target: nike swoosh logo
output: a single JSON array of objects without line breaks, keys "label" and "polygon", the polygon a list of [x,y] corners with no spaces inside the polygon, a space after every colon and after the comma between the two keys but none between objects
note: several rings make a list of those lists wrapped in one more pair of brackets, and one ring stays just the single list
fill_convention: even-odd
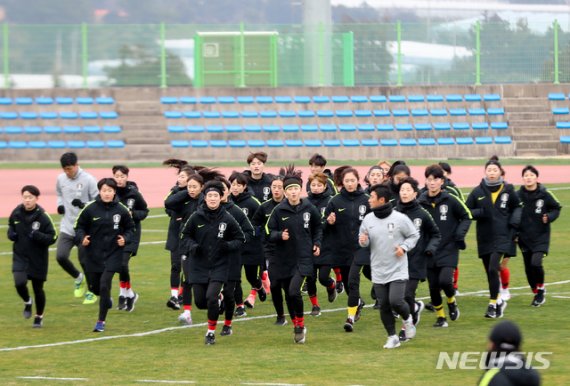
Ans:
[{"label": "nike swoosh logo", "polygon": [[204,224],[200,224],[196,227],[201,228],[206,225]]},{"label": "nike swoosh logo", "polygon": [[282,221],[286,221],[289,217],[282,217]]},{"label": "nike swoosh logo", "polygon": [[485,196],[482,196],[477,198],[479,201],[485,199]]},{"label": "nike swoosh logo", "polygon": [[93,221],[96,221],[100,219],[100,217],[95,217],[94,216]]},{"label": "nike swoosh logo", "polygon": [[20,221],[14,221],[15,226],[16,225],[20,223]]},{"label": "nike swoosh logo", "polygon": [[338,212],[343,212],[346,208],[340,208],[339,207]]}]

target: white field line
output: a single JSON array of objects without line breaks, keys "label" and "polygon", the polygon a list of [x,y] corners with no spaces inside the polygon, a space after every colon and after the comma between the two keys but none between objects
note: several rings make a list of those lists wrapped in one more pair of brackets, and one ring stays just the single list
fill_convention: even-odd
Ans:
[{"label": "white field line", "polygon": [[19,379],[38,380],[48,380],[67,381],[87,381],[90,379],[86,378],[75,378],[55,377],[35,376],[21,376],[19,377],[15,377]]},{"label": "white field line", "polygon": [[184,381],[168,380],[137,380],[134,382],[143,383],[152,383],[171,384],[194,384],[197,382],[193,381],[183,380]]},{"label": "white field line", "polygon": [[241,385],[245,385],[264,386],[304,386],[304,384],[297,384],[279,383],[258,383],[242,382]]},{"label": "white field line", "polygon": [[[207,323],[200,323],[187,326],[178,326],[168,327],[160,329],[137,333],[101,337],[44,344],[26,346],[8,347],[0,348],[0,352],[6,352],[24,350],[38,348],[42,348],[62,346],[100,341],[111,340],[123,338],[138,337],[148,336],[182,329],[203,327],[207,326]],[[252,317],[238,318],[234,319],[233,322],[237,323],[263,319],[275,318],[277,314],[270,314]],[[467,292],[457,296],[476,296],[479,294],[488,292],[488,290],[479,290],[481,291]],[[333,312],[346,311],[346,307],[332,309],[322,310],[322,313],[328,313]],[[570,280],[549,283],[546,283],[547,286],[561,285],[570,283]],[[509,288],[513,290],[527,289],[527,286]],[[416,298],[419,300],[428,299],[428,297],[423,297],[421,298]],[[366,308],[372,307],[372,305],[367,305]]]}]

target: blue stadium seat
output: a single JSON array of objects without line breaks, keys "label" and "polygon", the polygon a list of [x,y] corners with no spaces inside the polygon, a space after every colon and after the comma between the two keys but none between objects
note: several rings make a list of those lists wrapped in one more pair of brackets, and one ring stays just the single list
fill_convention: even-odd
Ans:
[{"label": "blue stadium seat", "polygon": [[40,119],[48,120],[51,119],[57,119],[58,115],[56,112],[40,112]]},{"label": "blue stadium seat", "polygon": [[498,136],[494,138],[495,143],[498,144],[511,144],[512,142],[512,140],[510,136]]},{"label": "blue stadium seat", "polygon": [[86,147],[86,145],[85,141],[79,140],[69,140],[71,141],[67,141],[67,147],[74,149],[81,149]]},{"label": "blue stadium seat", "polygon": [[298,112],[298,116],[301,118],[311,118],[315,117],[315,112],[312,110],[299,110]]},{"label": "blue stadium seat", "polygon": [[354,112],[354,116],[357,117],[370,117],[372,116],[372,112],[369,110],[355,110]]},{"label": "blue stadium seat", "polygon": [[335,115],[340,118],[346,118],[354,116],[352,110],[336,110]]},{"label": "blue stadium seat", "polygon": [[33,99],[29,97],[19,97],[15,98],[15,104],[20,105],[29,105],[33,104]]},{"label": "blue stadium seat", "polygon": [[95,100],[96,103],[100,105],[111,105],[115,103],[115,102],[114,98],[110,97],[97,97]]},{"label": "blue stadium seat", "polygon": [[390,95],[388,98],[389,102],[396,103],[404,103],[406,100],[405,96],[401,95]]},{"label": "blue stadium seat", "polygon": [[243,130],[242,126],[238,125],[228,125],[226,126],[225,127],[225,131],[228,133],[239,133],[243,131]]},{"label": "blue stadium seat", "polygon": [[332,96],[332,101],[335,103],[348,103],[349,101],[349,100],[348,96]]},{"label": "blue stadium seat", "polygon": [[171,142],[171,146],[175,148],[187,148],[190,146],[190,142],[187,140],[172,140]]},{"label": "blue stadium seat", "polygon": [[360,143],[358,139],[343,139],[342,142],[343,146],[346,147],[356,147],[360,146]]},{"label": "blue stadium seat", "polygon": [[220,118],[220,113],[217,111],[204,111],[202,114],[205,119],[216,119]]},{"label": "blue stadium seat", "polygon": [[412,124],[406,123],[402,124],[397,124],[395,125],[396,129],[396,131],[412,131],[413,129],[413,128]]},{"label": "blue stadium seat", "polygon": [[320,132],[336,132],[337,130],[337,126],[334,124],[323,124],[319,125]]},{"label": "blue stadium seat", "polygon": [[376,139],[362,139],[361,141],[361,145],[364,146],[372,147],[379,146],[379,141]]},{"label": "blue stadium seat", "polygon": [[223,126],[219,125],[207,125],[206,127],[206,131],[209,133],[221,133],[224,131]]},{"label": "blue stadium seat", "polygon": [[228,119],[232,119],[239,118],[239,112],[235,111],[223,111],[222,113],[222,117]]},{"label": "blue stadium seat", "polygon": [[316,139],[306,139],[308,140],[304,140],[304,146],[309,147],[318,147],[322,146],[322,144],[320,140]]},{"label": "blue stadium seat", "polygon": [[381,139],[380,142],[381,146],[392,147],[396,146],[398,145],[398,141],[395,139]]},{"label": "blue stadium seat", "polygon": [[214,104],[216,103],[216,99],[217,98],[208,96],[204,96],[199,98],[199,103],[202,104]]},{"label": "blue stadium seat", "polygon": [[93,98],[89,97],[77,97],[75,101],[76,101],[77,104],[84,105],[92,105],[94,101],[93,102]]},{"label": "blue stadium seat", "polygon": [[451,126],[449,123],[445,122],[437,122],[433,124],[434,131],[435,130],[440,131],[444,131],[451,130]]},{"label": "blue stadium seat", "polygon": [[271,133],[277,133],[281,131],[281,128],[277,125],[263,125],[262,127],[264,132]]},{"label": "blue stadium seat", "polygon": [[169,133],[185,133],[186,131],[186,127],[184,126],[179,126],[169,125],[167,129]]},{"label": "blue stadium seat", "polygon": [[352,132],[356,131],[356,126],[351,124],[346,124],[348,125],[339,125],[339,128],[340,132]]},{"label": "blue stadium seat", "polygon": [[185,118],[194,119],[198,119],[202,117],[202,113],[199,111],[185,111],[182,113]]},{"label": "blue stadium seat", "polygon": [[29,141],[28,143],[28,147],[34,149],[43,149],[47,147],[47,145],[45,141]]},{"label": "blue stadium seat", "polygon": [[228,146],[227,142],[224,140],[211,140],[209,141],[210,147],[217,148],[224,148]]},{"label": "blue stadium seat", "polygon": [[493,142],[493,141],[492,137],[488,137],[486,136],[484,137],[475,137],[475,143],[478,144],[484,144],[482,145],[492,144]]},{"label": "blue stadium seat", "polygon": [[313,124],[308,124],[306,125],[301,125],[301,131],[304,132],[309,132],[313,133],[318,132],[318,126]]},{"label": "blue stadium seat", "polygon": [[437,139],[437,144],[446,146],[447,145],[454,145],[455,143],[455,142],[453,138],[445,137],[441,137]]},{"label": "blue stadium seat", "polygon": [[570,122],[565,122],[559,121],[561,122],[556,122],[556,128],[559,129],[570,129]]},{"label": "blue stadium seat", "polygon": [[462,102],[463,100],[463,96],[458,94],[448,94],[447,96],[446,94],[445,100],[448,102]]},{"label": "blue stadium seat", "polygon": [[229,140],[228,143],[230,148],[242,148],[246,147],[246,141],[244,140]]},{"label": "blue stadium seat", "polygon": [[63,132],[66,134],[77,134],[81,133],[81,127],[77,126],[64,126],[63,128]]},{"label": "blue stadium seat", "polygon": [[490,108],[487,110],[487,114],[490,115],[504,115],[504,108]]},{"label": "blue stadium seat", "polygon": [[377,130],[381,132],[389,132],[394,131],[394,129],[393,125],[389,124],[378,124],[377,126]]},{"label": "blue stadium seat", "polygon": [[410,115],[408,110],[406,109],[396,109],[391,111],[394,117],[406,117]]},{"label": "blue stadium seat", "polygon": [[474,144],[473,138],[469,137],[456,137],[456,143],[459,145],[470,145]]},{"label": "blue stadium seat", "polygon": [[238,103],[243,104],[252,104],[254,101],[253,97],[249,96],[238,96],[237,99]]},{"label": "blue stadium seat", "polygon": [[98,118],[98,114],[95,112],[80,112],[79,114],[81,119],[96,119]]},{"label": "blue stadium seat", "polygon": [[38,117],[37,113],[33,112],[22,112],[19,114],[21,119],[29,120],[33,120],[38,118]]},{"label": "blue stadium seat", "polygon": [[100,149],[105,147],[105,142],[101,140],[88,140],[86,143],[87,148],[95,148]]},{"label": "blue stadium seat", "polygon": [[341,141],[337,139],[324,139],[323,141],[323,145],[326,147],[340,147],[341,145]]},{"label": "blue stadium seat", "polygon": [[431,131],[432,129],[432,125],[429,123],[416,123],[418,124],[414,124],[414,129],[417,131]]},{"label": "blue stadium seat", "polygon": [[1,119],[10,120],[14,120],[18,118],[18,113],[14,112],[0,112],[0,117]]},{"label": "blue stadium seat", "polygon": [[485,109],[481,108],[470,108],[469,110],[468,108],[469,115],[474,116],[484,116],[486,113]]},{"label": "blue stadium seat", "polygon": [[190,146],[193,148],[205,148],[209,146],[209,145],[208,141],[204,140],[191,140],[190,142]]},{"label": "blue stadium seat", "polygon": [[285,140],[285,145],[288,147],[301,147],[303,146],[303,142],[300,140],[288,139],[290,140]]},{"label": "blue stadium seat", "polygon": [[[570,144],[570,136],[560,136],[560,143],[565,144]],[[495,138],[495,141],[497,138],[499,137]]]},{"label": "blue stadium seat", "polygon": [[422,95],[409,95],[408,98],[408,102],[414,103],[425,102],[425,97]]},{"label": "blue stadium seat", "polygon": [[246,133],[261,133],[261,126],[257,125],[245,125],[244,128]]},{"label": "blue stadium seat", "polygon": [[73,104],[73,99],[69,97],[56,97],[56,103],[59,105],[69,105]]},{"label": "blue stadium seat", "polygon": [[362,96],[358,95],[356,96],[351,96],[350,99],[352,103],[366,103],[368,102],[368,98],[366,96]]},{"label": "blue stadium seat", "polygon": [[281,140],[267,140],[266,143],[268,147],[284,147],[284,142]]},{"label": "blue stadium seat", "polygon": [[501,100],[501,96],[498,94],[486,94],[483,96],[483,100],[487,102],[499,101]]},{"label": "blue stadium seat", "polygon": [[12,105],[13,103],[13,102],[12,98],[2,97],[0,97],[0,105]]},{"label": "blue stadium seat", "polygon": [[373,110],[373,113],[375,117],[390,117],[391,115],[390,111],[386,109],[383,109],[379,110]]},{"label": "blue stadium seat", "polygon": [[506,122],[491,122],[491,129],[498,130],[504,130],[508,129],[508,123]]},{"label": "blue stadium seat", "polygon": [[552,101],[563,101],[567,98],[566,97],[564,93],[549,93],[548,95],[548,99]]},{"label": "blue stadium seat", "polygon": [[273,102],[273,98],[270,96],[257,96],[255,99],[257,104],[272,104]]},{"label": "blue stadium seat", "polygon": [[331,110],[318,110],[317,112],[317,116],[323,118],[327,118],[332,117],[334,116],[334,112]]},{"label": "blue stadium seat", "polygon": [[8,146],[7,142],[5,141],[0,141],[0,150],[6,149]]},{"label": "blue stadium seat", "polygon": [[62,149],[66,147],[67,146],[65,141],[58,140],[54,140],[52,141],[48,141],[47,144],[48,148],[55,149]]},{"label": "blue stadium seat", "polygon": [[27,143],[24,141],[9,141],[8,144],[8,148],[15,149],[24,149],[28,147]]},{"label": "blue stadium seat", "polygon": [[436,142],[434,138],[418,138],[418,144],[421,146],[432,146],[436,145]]},{"label": "blue stadium seat", "polygon": [[400,146],[416,146],[417,144],[415,139],[413,138],[402,138],[399,140]]},{"label": "blue stadium seat", "polygon": [[52,98],[50,97],[39,97],[35,98],[35,103],[39,105],[52,105],[54,102]]},{"label": "blue stadium seat", "polygon": [[327,96],[314,96],[313,99],[313,103],[329,103],[330,101],[329,97]]},{"label": "blue stadium seat", "polygon": [[121,133],[122,129],[120,126],[110,125],[105,125],[107,126],[103,126],[103,133],[110,134],[116,134]]},{"label": "blue stadium seat", "polygon": [[489,128],[489,124],[486,122],[476,122],[472,123],[472,129],[475,130],[488,130]]},{"label": "blue stadium seat", "polygon": [[289,110],[280,110],[278,113],[279,117],[284,118],[294,118],[297,116],[295,111]]},{"label": "blue stadium seat", "polygon": [[452,116],[466,116],[467,113],[465,109],[463,108],[457,108],[455,109],[450,109],[449,111],[449,115]]},{"label": "blue stadium seat", "polygon": [[311,102],[311,98],[307,96],[295,96],[294,98],[294,102],[296,103],[303,104],[307,104]]},{"label": "blue stadium seat", "polygon": [[[101,130],[100,126],[84,126],[83,128],[83,132],[87,134],[98,134],[102,131]],[[184,132],[184,127],[182,127],[182,128]],[[170,128],[169,126],[169,130],[170,132]]]},{"label": "blue stadium seat", "polygon": [[183,104],[197,104],[197,100],[195,97],[187,96],[183,96],[178,100]]},{"label": "blue stadium seat", "polygon": [[248,140],[247,143],[248,146],[251,147],[263,147],[265,146],[265,142],[262,140]]},{"label": "blue stadium seat", "polygon": [[218,103],[223,104],[234,104],[235,102],[235,98],[231,96],[222,96],[218,97]]},{"label": "blue stadium seat", "polygon": [[427,95],[427,101],[430,102],[443,102],[444,99],[442,95],[437,95],[433,94],[435,95]]},{"label": "blue stadium seat", "polygon": [[387,98],[383,95],[374,95],[370,96],[370,102],[375,103],[385,103],[387,102]]},{"label": "blue stadium seat", "polygon": [[259,113],[260,118],[277,118],[277,112],[272,110],[264,110]]},{"label": "blue stadium seat", "polygon": [[166,97],[161,97],[160,100],[161,104],[171,105],[172,104],[177,104],[178,102],[178,98],[174,97],[164,96]]},{"label": "blue stadium seat", "polygon": [[202,133],[206,130],[205,129],[203,126],[199,125],[191,125],[186,127],[189,133]]},{"label": "blue stadium seat", "polygon": [[453,122],[452,125],[453,129],[456,130],[469,130],[470,128],[470,127],[469,123],[465,122]]},{"label": "blue stadium seat", "polygon": [[374,132],[376,129],[374,124],[359,124],[357,127],[358,131],[361,132]]},{"label": "blue stadium seat", "polygon": [[165,111],[164,113],[164,117],[168,119],[178,119],[183,117],[183,115],[181,112],[177,111]]},{"label": "blue stadium seat", "polygon": [[61,127],[57,126],[44,126],[43,129],[44,133],[49,134],[60,134],[62,131]]},{"label": "blue stadium seat", "polygon": [[258,112],[256,111],[242,111],[241,114],[242,117],[245,118],[257,118],[258,116]]},{"label": "blue stadium seat", "polygon": [[117,112],[113,111],[105,111],[99,113],[100,118],[105,119],[117,119],[118,117],[118,116]]},{"label": "blue stadium seat", "polygon": [[428,116],[428,114],[429,114],[427,109],[412,109],[411,112],[412,116],[418,117],[419,116]]},{"label": "blue stadium seat", "polygon": [[292,103],[292,98],[288,96],[276,96],[275,99],[275,103],[280,103],[285,104]]},{"label": "blue stadium seat", "polygon": [[466,94],[464,97],[465,101],[468,102],[479,102],[482,100],[481,95],[477,94]]},{"label": "blue stadium seat", "polygon": [[299,126],[297,125],[283,125],[282,127],[282,131],[285,133],[295,133],[299,132]]},{"label": "blue stadium seat", "polygon": [[24,132],[25,134],[36,135],[42,133],[42,129],[40,127],[36,126],[27,126],[25,127],[24,128]]},{"label": "blue stadium seat", "polygon": [[562,107],[560,108],[554,108],[552,109],[552,113],[556,115],[566,115],[570,113],[569,108],[567,107]]},{"label": "blue stadium seat", "polygon": [[23,127],[15,126],[8,126],[4,128],[4,133],[9,135],[20,134],[21,134],[25,131],[21,128]]}]

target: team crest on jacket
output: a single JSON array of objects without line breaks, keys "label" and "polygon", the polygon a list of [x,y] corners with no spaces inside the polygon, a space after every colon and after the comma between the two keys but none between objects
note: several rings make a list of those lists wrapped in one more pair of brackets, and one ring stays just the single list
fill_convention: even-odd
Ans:
[{"label": "team crest on jacket", "polygon": [[417,230],[421,230],[420,229],[422,225],[422,219],[420,218],[415,218],[413,221],[413,223]]},{"label": "team crest on jacket", "polygon": [[387,225],[388,233],[388,237],[389,239],[393,239],[394,237],[395,224],[393,223],[388,223]]},{"label": "team crest on jacket", "polygon": [[34,221],[31,226],[32,230],[36,231],[40,229],[40,223],[38,221]]},{"label": "team crest on jacket", "polygon": [[127,206],[129,210],[132,210],[134,206],[135,202],[136,201],[132,198],[129,198],[127,201]]},{"label": "team crest on jacket", "polygon": [[324,217],[325,212],[326,208],[327,207],[324,207],[320,208],[321,213],[321,217]]},{"label": "team crest on jacket", "polygon": [[222,238],[224,237],[224,233],[227,228],[227,224],[225,222],[221,222],[219,225],[218,229],[219,231],[217,236],[218,238]]},{"label": "team crest on jacket", "polygon": [[242,208],[243,213],[247,216],[249,212],[248,208],[244,208],[246,207]]},{"label": "team crest on jacket", "polygon": [[542,210],[544,206],[544,200],[540,199],[536,201],[536,204],[535,213],[539,214],[542,213]]},{"label": "team crest on jacket", "polygon": [[76,187],[77,193],[77,198],[80,198],[82,193],[83,188],[83,184],[81,183],[77,183]]},{"label": "team crest on jacket", "polygon": [[442,205],[439,207],[440,215],[440,219],[441,221],[445,221],[447,220],[448,206],[446,205]]},{"label": "team crest on jacket", "polygon": [[114,224],[113,229],[117,230],[118,228],[119,230],[119,224],[121,219],[121,215],[120,214],[117,214],[113,215],[113,222]]},{"label": "team crest on jacket", "polygon": [[367,209],[365,205],[360,205],[358,209],[359,213],[359,219],[361,222],[364,218],[364,214],[365,216],[366,212]]},{"label": "team crest on jacket", "polygon": [[304,228],[307,229],[309,228],[309,223],[311,218],[311,214],[308,212],[304,212],[303,215],[304,224]]},{"label": "team crest on jacket", "polygon": [[269,199],[270,191],[271,193],[270,187],[264,187],[263,190],[263,199],[264,201]]},{"label": "team crest on jacket", "polygon": [[502,193],[500,198],[501,204],[500,203],[500,208],[505,209],[507,207],[507,203],[509,199],[509,194],[507,193]]}]

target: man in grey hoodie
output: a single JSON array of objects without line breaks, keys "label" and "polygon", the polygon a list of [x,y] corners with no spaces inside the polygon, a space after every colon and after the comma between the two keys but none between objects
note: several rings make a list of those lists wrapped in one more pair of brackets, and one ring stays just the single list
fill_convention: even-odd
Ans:
[{"label": "man in grey hoodie", "polygon": [[70,259],[70,252],[74,245],[78,245],[78,256],[80,264],[83,266],[85,255],[84,249],[75,238],[75,233],[74,226],[79,213],[86,203],[95,199],[98,193],[97,182],[93,176],[80,168],[78,162],[78,158],[75,153],[69,152],[61,156],[60,161],[63,172],[58,176],[56,184],[57,200],[57,208],[58,214],[62,215],[60,227],[60,234],[57,245],[56,252],[56,257],[59,264],[69,275],[75,279],[75,285],[74,296],[79,298],[85,296],[83,304],[92,304],[96,302],[97,296],[87,290],[87,281],[85,276],[74,265]]},{"label": "man in grey hoodie", "polygon": [[377,184],[371,187],[370,192],[369,204],[372,212],[366,215],[360,226],[359,235],[359,244],[363,247],[370,247],[370,259],[373,287],[376,295],[380,302],[380,313],[382,322],[388,334],[388,339],[383,347],[389,349],[400,347],[400,342],[395,330],[395,320],[392,309],[402,317],[407,339],[413,338],[416,333],[409,307],[404,299],[406,284],[408,277],[408,263],[407,252],[415,246],[420,237],[419,232],[407,216],[393,210],[390,202],[391,192],[387,186]]}]

